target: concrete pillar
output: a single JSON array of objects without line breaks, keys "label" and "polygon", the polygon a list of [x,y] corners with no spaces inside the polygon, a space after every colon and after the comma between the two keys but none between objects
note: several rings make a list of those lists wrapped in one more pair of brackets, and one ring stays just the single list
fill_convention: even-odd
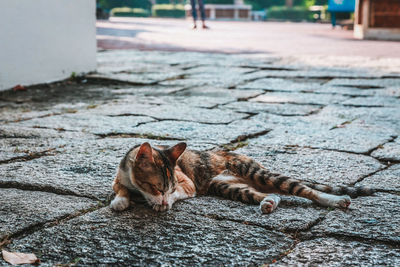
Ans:
[{"label": "concrete pillar", "polygon": [[210,10],[210,18],[211,20],[215,20],[216,18],[216,11],[214,7],[211,7]]},{"label": "concrete pillar", "polygon": [[239,19],[239,10],[240,9],[236,8],[234,10],[234,19],[237,20]]}]

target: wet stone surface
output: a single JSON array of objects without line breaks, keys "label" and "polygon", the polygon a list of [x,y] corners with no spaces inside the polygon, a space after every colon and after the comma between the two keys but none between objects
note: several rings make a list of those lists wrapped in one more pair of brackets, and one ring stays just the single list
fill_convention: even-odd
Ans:
[{"label": "wet stone surface", "polygon": [[367,177],[359,183],[357,185],[371,186],[372,187],[380,190],[389,191],[393,191],[400,192],[400,164],[397,164],[390,167],[389,168],[376,173],[374,175]]},{"label": "wet stone surface", "polygon": [[394,248],[394,247],[382,244],[372,244],[346,240],[337,240],[333,238],[318,238],[300,243],[287,255],[278,262],[270,266],[292,266],[299,265],[322,266],[395,266],[400,265],[400,248]]},{"label": "wet stone surface", "polygon": [[[0,247],[12,251],[35,253],[46,267],[57,264],[145,266],[149,265],[198,266],[260,266],[264,264],[341,266],[346,265],[399,265],[399,195],[400,77],[399,73],[388,72],[387,64],[376,66],[366,62],[356,67],[331,67],[321,58],[280,58],[269,55],[240,55],[120,50],[99,52],[97,73],[51,84],[29,87],[24,91],[0,91]],[[284,196],[274,214],[261,214],[258,205],[251,205],[211,196],[203,196],[178,202],[169,212],[156,213],[136,197],[136,206],[122,213],[112,212],[108,206],[112,191],[111,186],[119,161],[132,146],[143,143],[170,145],[186,141],[190,149],[204,150],[227,149],[252,157],[272,171],[296,178],[331,185],[367,185],[380,191],[375,196],[355,198],[347,211],[321,207],[306,199]],[[10,244],[5,241],[5,235],[11,235]],[[1,258],[0,265],[7,265]]]},{"label": "wet stone surface", "polygon": [[287,118],[286,125],[278,125],[267,135],[259,137],[250,141],[251,144],[260,146],[267,145],[282,145],[308,147],[326,149],[358,153],[368,153],[383,144],[390,141],[397,132],[394,130],[389,130],[378,126],[366,124],[364,120],[359,120],[350,122],[343,119],[331,122],[327,120],[323,122],[319,122],[310,116],[305,119],[299,119]]},{"label": "wet stone surface", "polygon": [[400,160],[400,138],[396,138],[393,142],[390,142],[385,144],[373,152],[371,155],[382,160],[399,162]]},{"label": "wet stone surface", "polygon": [[260,265],[270,262],[278,256],[280,252],[289,248],[293,241],[283,234],[259,227],[223,220],[217,220],[185,212],[170,211],[165,213],[158,213],[143,205],[138,205],[123,213],[114,213],[107,207],[95,212],[73,219],[66,223],[39,231],[26,238],[14,241],[10,249],[21,251],[33,251],[41,255],[41,259],[44,264],[70,263],[79,257],[81,265],[110,264],[137,265],[159,265],[168,264],[180,266],[197,265],[213,266],[218,265]]},{"label": "wet stone surface", "polygon": [[347,100],[341,103],[346,106],[363,107],[395,107],[400,108],[400,99],[392,97],[379,97],[376,96],[372,97],[358,97]]},{"label": "wet stone surface", "polygon": [[378,193],[374,196],[364,197],[353,199],[349,210],[345,212],[339,210],[335,210],[329,213],[322,222],[311,229],[311,234],[315,236],[334,235],[365,238],[369,240],[377,240],[389,242],[396,244],[400,244],[400,229],[398,226],[400,223],[400,211],[399,207],[400,203],[400,196],[391,194]]},{"label": "wet stone surface", "polygon": [[146,122],[155,121],[152,118],[143,116],[126,116],[114,117],[98,115],[94,115],[85,113],[78,113],[76,114],[69,114],[59,115],[15,123],[14,125],[18,125],[31,127],[55,129],[73,131],[84,132],[102,135],[105,135],[115,133],[134,133],[137,125]]},{"label": "wet stone surface", "polygon": [[1,199],[0,212],[0,241],[6,237],[17,233],[27,228],[31,228],[31,227],[65,217],[73,213],[91,208],[96,206],[97,202],[87,198],[81,198],[72,196],[58,195],[53,193],[34,191],[22,190],[10,188],[0,188]]},{"label": "wet stone surface", "polygon": [[251,99],[250,101],[268,103],[287,103],[305,105],[303,104],[314,105],[323,105],[339,103],[345,101],[348,97],[338,95],[322,94],[314,94],[310,95],[309,93],[300,93],[292,92],[294,93],[274,92],[268,92],[264,94]]},{"label": "wet stone surface", "polygon": [[65,146],[74,140],[85,139],[90,140],[94,138],[94,136],[82,133],[70,132],[66,132],[48,129],[39,129],[24,127],[4,126],[0,128],[0,142],[2,149],[0,152],[0,162],[6,162],[23,158],[29,159],[30,158],[39,157],[42,155],[50,155],[62,151]]},{"label": "wet stone surface", "polygon": [[230,142],[241,136],[256,134],[270,129],[259,122],[252,120],[240,120],[224,125],[219,124],[211,126],[209,124],[205,124],[194,122],[187,122],[183,121],[178,123],[173,121],[163,121],[141,125],[136,128],[136,133],[145,134],[152,133],[159,136],[166,136],[178,139],[193,140],[198,140],[202,142],[208,142],[214,144],[225,144]]},{"label": "wet stone surface", "polygon": [[306,199],[294,197],[287,197],[283,196],[281,202],[276,210],[270,214],[263,214],[260,212],[259,205],[249,205],[239,202],[211,196],[185,200],[177,204],[173,210],[185,211],[189,210],[194,214],[222,220],[229,220],[246,224],[259,226],[271,230],[286,232],[295,232],[308,229],[328,212],[325,208],[319,207]]},{"label": "wet stone surface", "polygon": [[240,102],[233,102],[222,106],[219,108],[230,109],[235,110],[235,111],[252,113],[261,112],[285,116],[303,116],[311,114],[316,112],[322,107],[315,105],[301,105],[282,103],[260,103],[254,102],[242,101]]},{"label": "wet stone surface", "polygon": [[[103,105],[99,108],[91,110],[93,113],[116,117],[143,116],[149,116],[156,119],[163,120],[179,120],[194,121],[204,123],[210,123],[219,124],[228,123],[234,120],[238,120],[244,118],[247,114],[240,114],[233,111],[201,108],[191,106],[183,104],[179,105],[180,106],[168,104],[157,106],[159,105],[148,105],[140,104],[132,105],[132,103],[128,104],[123,104],[115,103],[117,104]],[[183,118],[182,114],[186,114]]]}]

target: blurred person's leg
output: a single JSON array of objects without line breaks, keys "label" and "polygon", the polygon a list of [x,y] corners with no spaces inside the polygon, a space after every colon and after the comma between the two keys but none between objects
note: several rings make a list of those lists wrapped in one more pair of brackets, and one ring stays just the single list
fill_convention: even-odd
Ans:
[{"label": "blurred person's leg", "polygon": [[191,5],[192,9],[193,24],[193,28],[194,30],[197,26],[196,25],[197,15],[196,4],[196,0],[190,0]]},{"label": "blurred person's leg", "polygon": [[[202,24],[203,29],[208,29],[208,28],[205,23],[205,17],[206,19],[205,12],[204,4],[203,0],[198,0],[199,7],[201,16]],[[194,0],[190,0],[192,1]]]}]

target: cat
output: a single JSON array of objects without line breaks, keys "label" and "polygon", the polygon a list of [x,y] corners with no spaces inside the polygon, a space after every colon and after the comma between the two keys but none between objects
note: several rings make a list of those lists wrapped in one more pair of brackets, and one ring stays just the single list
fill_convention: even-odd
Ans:
[{"label": "cat", "polygon": [[280,174],[272,173],[255,161],[247,156],[225,151],[207,152],[192,150],[186,150],[186,143],[181,142],[171,147],[163,146],[152,146],[146,142],[130,149],[121,161],[116,174],[112,187],[116,195],[110,205],[113,210],[120,211],[127,209],[130,204],[130,191],[140,192],[150,206],[157,211],[169,210],[176,201],[200,195],[211,194],[250,204],[258,204],[262,213],[270,213],[276,209],[281,199],[276,193],[297,196],[309,199],[322,206],[347,209],[351,202],[350,197],[373,194],[373,190],[365,187],[348,187],[344,186],[334,187],[293,179]]}]

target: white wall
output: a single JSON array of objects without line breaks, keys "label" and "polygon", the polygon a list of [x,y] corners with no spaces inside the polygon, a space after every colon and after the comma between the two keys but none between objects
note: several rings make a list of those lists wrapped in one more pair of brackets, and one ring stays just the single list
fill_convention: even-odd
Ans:
[{"label": "white wall", "polygon": [[11,88],[18,84],[29,85],[55,81],[69,77],[72,72],[79,73],[95,70],[96,66],[96,55],[95,0],[0,0],[0,91]]}]

